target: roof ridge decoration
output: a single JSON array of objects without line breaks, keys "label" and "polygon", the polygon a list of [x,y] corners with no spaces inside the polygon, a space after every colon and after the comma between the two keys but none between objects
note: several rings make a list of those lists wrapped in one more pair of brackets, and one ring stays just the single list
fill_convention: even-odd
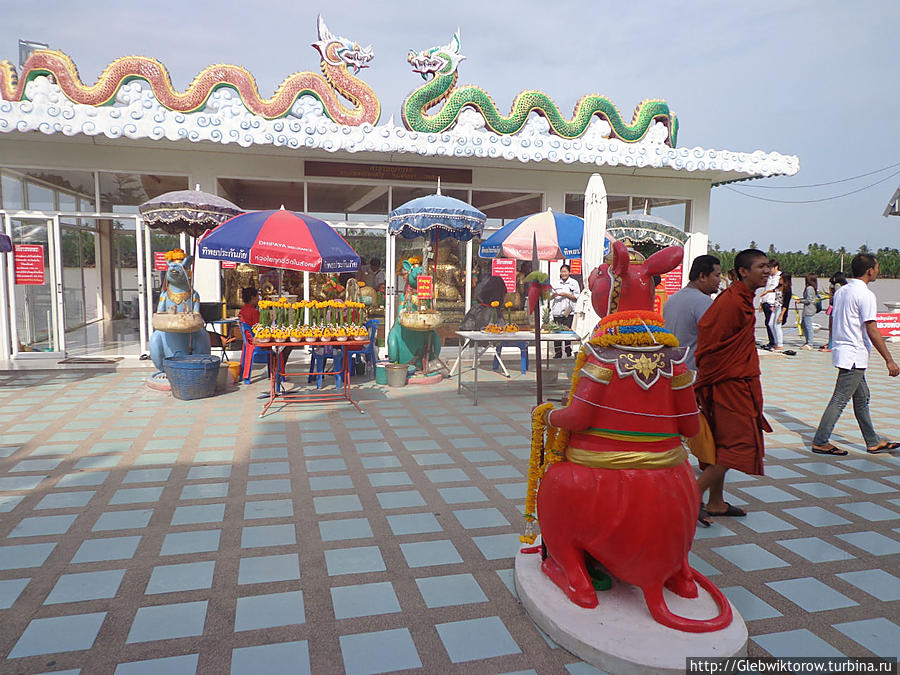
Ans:
[{"label": "roof ridge decoration", "polygon": [[[374,125],[380,117],[380,103],[372,88],[354,75],[367,66],[374,56],[371,46],[362,47],[357,43],[332,34],[320,15],[318,21],[318,40],[311,45],[320,52],[322,75],[310,72],[297,72],[284,79],[270,99],[261,98],[254,78],[244,67],[227,64],[210,65],[199,73],[183,93],[174,91],[167,68],[156,59],[138,56],[128,56],[117,59],[107,66],[94,85],[88,86],[83,83],[72,60],[62,52],[44,49],[34,51],[23,66],[21,79],[12,64],[6,60],[0,61],[0,97],[8,101],[28,101],[28,85],[40,76],[51,76],[62,92],[73,103],[95,106],[108,105],[115,101],[122,87],[135,80],[143,80],[148,84],[157,101],[169,110],[182,113],[193,113],[204,107],[212,94],[222,87],[232,87],[237,91],[245,107],[254,115],[267,119],[281,118],[289,114],[300,96],[309,95],[321,102],[328,119],[347,126],[356,126],[366,123]],[[351,102],[353,107],[345,106],[335,92]]]},{"label": "roof ridge decoration", "polygon": [[[547,121],[553,134],[571,139],[584,135],[595,116],[602,118],[611,128],[610,136],[628,143],[638,142],[644,138],[656,122],[662,123],[668,131],[665,143],[674,149],[677,140],[678,120],[665,101],[660,99],[646,99],[637,105],[630,124],[625,122],[616,106],[607,97],[596,94],[585,95],[576,104],[571,119],[565,119],[554,101],[542,91],[526,90],[518,94],[513,102],[508,116],[502,116],[493,100],[483,88],[470,85],[458,87],[458,65],[467,57],[460,55],[460,34],[458,29],[447,45],[436,47],[417,52],[410,50],[407,61],[427,82],[411,93],[404,102],[402,112],[403,124],[410,130],[428,133],[440,133],[455,125],[462,109],[469,107],[478,111],[491,131],[503,135],[511,135],[520,132],[533,112],[543,116]],[[429,116],[428,111],[442,103],[441,109]]]}]

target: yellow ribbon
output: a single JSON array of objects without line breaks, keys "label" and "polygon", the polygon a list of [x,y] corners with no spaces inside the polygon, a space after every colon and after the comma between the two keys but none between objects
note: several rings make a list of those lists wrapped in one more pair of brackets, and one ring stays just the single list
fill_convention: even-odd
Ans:
[{"label": "yellow ribbon", "polygon": [[680,445],[664,452],[625,451],[603,452],[590,451],[570,446],[566,451],[566,460],[593,468],[620,469],[657,469],[673,467],[682,464],[687,458],[687,451]]}]

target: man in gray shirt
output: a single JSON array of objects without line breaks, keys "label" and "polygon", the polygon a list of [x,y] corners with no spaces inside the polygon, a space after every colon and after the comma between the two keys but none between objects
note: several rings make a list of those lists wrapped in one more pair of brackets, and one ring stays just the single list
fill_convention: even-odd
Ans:
[{"label": "man in gray shirt", "polygon": [[686,364],[689,369],[696,370],[694,358],[697,342],[699,320],[712,303],[711,295],[717,291],[721,278],[720,260],[710,255],[701,255],[694,260],[690,269],[688,285],[670,297],[663,306],[664,326],[677,337],[680,346],[689,347]]}]

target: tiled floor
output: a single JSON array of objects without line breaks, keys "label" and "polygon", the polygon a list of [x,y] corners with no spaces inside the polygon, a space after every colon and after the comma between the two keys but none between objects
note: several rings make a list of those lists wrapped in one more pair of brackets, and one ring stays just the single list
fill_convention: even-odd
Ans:
[{"label": "tiled floor", "polygon": [[[0,656],[0,672],[72,672],[126,675],[153,673],[370,673],[417,669],[433,673],[597,672],[541,636],[515,599],[512,566],[522,520],[533,386],[527,376],[501,381],[486,372],[478,408],[449,384],[387,391],[368,383],[358,389],[365,416],[346,406],[284,409],[259,420],[261,381],[230,394],[195,402],[179,402],[142,387],[145,370],[0,372]],[[853,451],[847,459],[811,455],[806,446],[832,389],[834,374],[827,355],[801,352],[796,358],[766,356],[763,361],[766,410],[775,432],[768,436],[767,477],[729,474],[728,498],[751,512],[746,519],[718,518],[712,528],[698,531],[690,561],[722,588],[748,621],[751,655],[898,655],[900,647],[900,458],[865,456],[849,409],[838,425],[835,443]],[[895,382],[874,367],[869,377],[875,422],[885,436],[900,437],[900,405]]]}]

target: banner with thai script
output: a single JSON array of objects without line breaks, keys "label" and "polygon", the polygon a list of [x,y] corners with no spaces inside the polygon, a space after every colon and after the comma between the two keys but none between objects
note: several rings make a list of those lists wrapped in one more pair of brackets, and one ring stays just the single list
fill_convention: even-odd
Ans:
[{"label": "banner with thai script", "polygon": [[43,285],[45,281],[44,245],[24,245],[16,244],[14,248],[13,262],[14,266],[15,285]]},{"label": "banner with thai script", "polygon": [[516,260],[510,259],[494,258],[492,261],[492,276],[497,276],[503,279],[507,292],[512,293],[516,291]]}]

